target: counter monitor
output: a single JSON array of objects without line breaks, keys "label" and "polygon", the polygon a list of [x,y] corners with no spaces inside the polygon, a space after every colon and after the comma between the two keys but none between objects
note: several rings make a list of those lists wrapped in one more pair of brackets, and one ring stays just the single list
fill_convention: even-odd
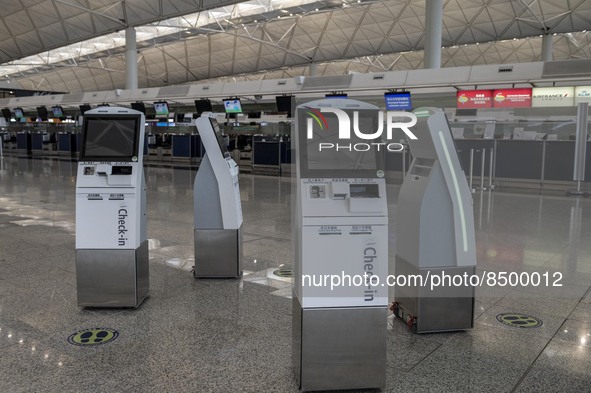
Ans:
[{"label": "counter monitor", "polygon": [[241,103],[240,99],[236,98],[237,99],[227,99],[223,100],[225,111],[227,113],[242,113]]},{"label": "counter monitor", "polygon": [[158,116],[167,116],[169,113],[169,107],[167,102],[165,101],[161,101],[159,102],[155,102],[154,105],[154,109],[157,117]]}]

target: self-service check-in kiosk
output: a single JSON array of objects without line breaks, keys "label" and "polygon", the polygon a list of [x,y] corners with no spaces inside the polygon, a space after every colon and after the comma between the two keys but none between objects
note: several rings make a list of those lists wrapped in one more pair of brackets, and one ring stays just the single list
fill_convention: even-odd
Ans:
[{"label": "self-service check-in kiosk", "polygon": [[196,175],[194,185],[194,206],[195,222],[194,236],[195,258],[194,276],[198,278],[233,277],[239,277],[242,272],[242,244],[241,227],[243,221],[238,178],[239,168],[230,155],[220,129],[215,119],[207,116],[202,116],[195,121],[201,140],[206,152],[202,160]]},{"label": "self-service check-in kiosk", "polygon": [[460,164],[445,113],[439,108],[421,108],[414,111],[418,119],[415,129],[416,140],[408,140],[414,158],[401,188],[398,200],[397,223],[397,246],[395,264],[395,275],[400,276],[421,275],[427,283],[431,282],[430,276],[447,277],[431,290],[431,285],[396,286],[394,312],[419,333],[469,329],[473,327],[474,287],[456,278],[474,274],[476,265],[474,224],[471,192]]},{"label": "self-service check-in kiosk", "polygon": [[76,194],[76,268],[78,305],[89,307],[138,307],[149,293],[149,262],[146,219],[146,189],[143,166],[143,147],[145,119],[141,112],[125,108],[113,107],[104,107],[84,112],[83,141],[77,175]]},{"label": "self-service check-in kiosk", "polygon": [[[385,386],[386,371],[387,287],[376,283],[376,277],[384,284],[388,270],[388,220],[385,181],[383,177],[383,149],[367,148],[369,141],[355,138],[351,129],[351,139],[339,139],[339,122],[336,115],[327,111],[341,110],[339,117],[346,115],[352,128],[355,123],[361,132],[371,133],[378,129],[378,108],[363,102],[345,99],[326,99],[299,105],[296,110],[295,138],[297,149],[296,167],[295,256],[292,317],[293,345],[292,352],[293,366],[299,386],[303,391],[378,388]],[[322,278],[333,275],[342,277],[341,284],[331,288],[332,278],[327,282]],[[349,275],[353,281],[346,282]]]}]

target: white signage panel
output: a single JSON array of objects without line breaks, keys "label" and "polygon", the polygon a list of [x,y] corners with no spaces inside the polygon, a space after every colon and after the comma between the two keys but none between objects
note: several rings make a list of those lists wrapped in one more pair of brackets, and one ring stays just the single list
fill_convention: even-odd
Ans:
[{"label": "white signage panel", "polygon": [[574,106],[574,93],[575,95],[574,87],[552,87],[532,88],[532,107],[557,107]]},{"label": "white signage panel", "polygon": [[591,86],[578,86],[576,87],[575,88],[575,105],[582,102],[586,102],[591,103]]}]

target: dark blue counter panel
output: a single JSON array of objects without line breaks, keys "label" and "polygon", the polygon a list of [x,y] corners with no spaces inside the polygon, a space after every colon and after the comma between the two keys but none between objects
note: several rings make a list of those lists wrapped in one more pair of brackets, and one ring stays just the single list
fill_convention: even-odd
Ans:
[{"label": "dark blue counter panel", "polygon": [[69,133],[58,133],[57,136],[58,151],[72,153],[76,151],[76,140],[73,134]]},{"label": "dark blue counter panel", "polygon": [[280,149],[278,141],[258,141],[254,140],[253,143],[253,165],[270,165],[279,166],[281,162],[280,157]]},{"label": "dark blue counter panel", "polygon": [[35,133],[31,135],[31,149],[34,150],[43,150],[43,135],[41,134]]},{"label": "dark blue counter panel", "polygon": [[526,179],[541,180],[542,171],[543,141],[503,140],[497,140],[497,153],[495,163],[495,177],[505,178]]},{"label": "dark blue counter panel", "polygon": [[27,133],[18,133],[16,137],[17,137],[17,149],[26,150],[31,150],[31,134]]},{"label": "dark blue counter panel", "polygon": [[546,141],[546,150],[544,164],[545,169],[544,174],[544,179],[549,180],[572,181],[573,179],[575,148],[575,141]]},{"label": "dark blue counter panel", "polygon": [[172,135],[172,157],[178,157],[191,158],[191,135]]},{"label": "dark blue counter panel", "polygon": [[280,142],[281,163],[283,164],[287,164],[291,163],[291,153],[292,155],[291,148],[291,141],[287,140],[289,141],[286,141]]}]

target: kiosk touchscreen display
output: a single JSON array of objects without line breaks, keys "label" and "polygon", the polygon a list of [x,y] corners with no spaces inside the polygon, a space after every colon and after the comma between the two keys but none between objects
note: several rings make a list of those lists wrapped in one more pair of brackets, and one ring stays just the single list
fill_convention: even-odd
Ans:
[{"label": "kiosk touchscreen display", "polygon": [[84,122],[84,137],[81,155],[81,160],[86,161],[131,161],[133,157],[137,156],[139,133],[139,117],[135,116],[119,117],[94,117],[86,116]]},{"label": "kiosk touchscreen display", "polygon": [[217,142],[221,152],[224,157],[224,158],[229,157],[230,157],[230,153],[228,151],[227,147],[226,142],[223,137],[221,130],[216,120],[211,118],[210,117],[210,121],[216,137]]},{"label": "kiosk touchscreen display", "polygon": [[[383,169],[384,155],[386,148],[383,143],[378,150],[376,144],[384,142],[380,138],[368,140],[357,137],[353,129],[354,114],[350,113],[351,124],[350,139],[339,139],[339,123],[336,116],[327,114],[321,127],[313,121],[313,128],[312,138],[308,138],[308,131],[306,127],[308,123],[308,111],[299,111],[299,124],[303,124],[305,129],[301,131],[300,145],[303,152],[303,160],[300,167],[307,175],[332,177],[344,172],[373,177],[378,169]],[[379,129],[377,110],[359,110],[356,123],[359,131],[365,134],[375,133]]]}]

